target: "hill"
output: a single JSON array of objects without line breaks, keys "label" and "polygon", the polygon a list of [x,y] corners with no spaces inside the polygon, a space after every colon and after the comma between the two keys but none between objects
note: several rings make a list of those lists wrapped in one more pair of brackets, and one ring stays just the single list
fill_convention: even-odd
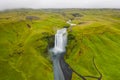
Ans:
[{"label": "hill", "polygon": [[[93,64],[93,56],[95,59],[95,63],[97,67],[102,74],[102,80],[119,80],[120,78],[119,76],[120,72],[120,44],[120,21],[119,23],[120,17],[120,10],[108,9],[90,9],[92,10],[86,9],[55,9],[57,10],[51,9],[43,10],[21,9],[11,10],[0,12],[0,80],[53,80],[53,71],[51,59],[48,50],[48,48],[53,46],[54,44],[54,35],[57,29],[59,29],[65,27],[69,27],[69,25],[65,22],[70,19],[71,19],[73,23],[78,24],[75,26],[71,28],[73,29],[68,28],[68,46],[66,47],[67,51],[65,57],[66,62],[76,71],[80,74],[84,75],[85,76],[91,75],[92,76],[99,76],[98,71],[96,71],[95,67]],[[78,80],[80,79],[77,75],[73,74],[73,79],[71,80]],[[88,80],[94,80],[89,78],[88,78]]]}]

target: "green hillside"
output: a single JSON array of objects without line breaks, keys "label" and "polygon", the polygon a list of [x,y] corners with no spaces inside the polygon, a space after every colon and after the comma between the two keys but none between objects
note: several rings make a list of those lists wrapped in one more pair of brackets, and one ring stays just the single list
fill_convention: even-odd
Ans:
[{"label": "green hillside", "polygon": [[[69,27],[69,25],[65,23],[67,20],[72,19],[72,22],[78,24],[71,29],[71,28],[68,28],[68,44],[66,48],[67,50],[65,57],[66,62],[76,71],[84,76],[89,76],[87,75],[96,76],[100,77],[99,76],[98,72],[96,70],[94,65],[93,64],[93,56],[95,59],[95,63],[97,67],[102,74],[102,80],[120,80],[120,75],[119,77],[120,71],[120,37],[120,10],[110,10],[104,9],[106,10],[100,9],[101,10],[91,9],[92,10],[76,9],[50,10],[40,10],[24,9],[21,9],[17,10],[12,10],[0,12],[0,80],[53,80],[54,76],[53,75],[53,70],[52,63],[48,50],[49,47],[53,46],[54,40],[54,35],[57,29],[59,29],[65,27]],[[75,74],[73,74],[73,79],[71,80],[82,80]],[[88,80],[95,80],[97,79],[92,79],[88,78]]]}]

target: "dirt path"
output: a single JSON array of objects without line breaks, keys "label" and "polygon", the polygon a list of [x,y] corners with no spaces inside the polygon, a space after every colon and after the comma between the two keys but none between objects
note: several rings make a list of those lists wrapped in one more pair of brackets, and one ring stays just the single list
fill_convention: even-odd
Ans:
[{"label": "dirt path", "polygon": [[101,80],[102,78],[102,74],[97,67],[96,63],[95,65],[95,61],[94,56],[92,60],[92,61],[95,68],[99,74],[99,77],[93,76],[91,76],[87,75],[89,76],[84,76],[81,74],[77,72],[69,66],[71,70],[83,80],[87,80],[87,78],[92,78],[97,80]]}]

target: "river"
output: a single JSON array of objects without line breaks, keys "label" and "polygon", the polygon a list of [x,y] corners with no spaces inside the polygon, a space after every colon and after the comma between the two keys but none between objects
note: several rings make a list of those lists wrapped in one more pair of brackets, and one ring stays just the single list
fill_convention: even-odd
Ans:
[{"label": "river", "polygon": [[66,54],[66,49],[65,48],[67,44],[67,30],[68,29],[64,28],[56,31],[58,32],[55,34],[55,44],[53,50],[52,48],[53,55],[52,56],[53,64],[54,68],[53,66],[54,72],[54,80],[71,80],[72,76],[72,71],[69,67],[69,65],[65,62],[64,57],[65,52]]}]

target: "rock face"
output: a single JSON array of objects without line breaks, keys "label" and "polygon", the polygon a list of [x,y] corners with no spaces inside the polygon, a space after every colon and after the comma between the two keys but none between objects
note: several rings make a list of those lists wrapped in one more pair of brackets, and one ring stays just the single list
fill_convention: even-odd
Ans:
[{"label": "rock face", "polygon": [[26,16],[26,20],[39,20],[40,18],[36,16]]}]

